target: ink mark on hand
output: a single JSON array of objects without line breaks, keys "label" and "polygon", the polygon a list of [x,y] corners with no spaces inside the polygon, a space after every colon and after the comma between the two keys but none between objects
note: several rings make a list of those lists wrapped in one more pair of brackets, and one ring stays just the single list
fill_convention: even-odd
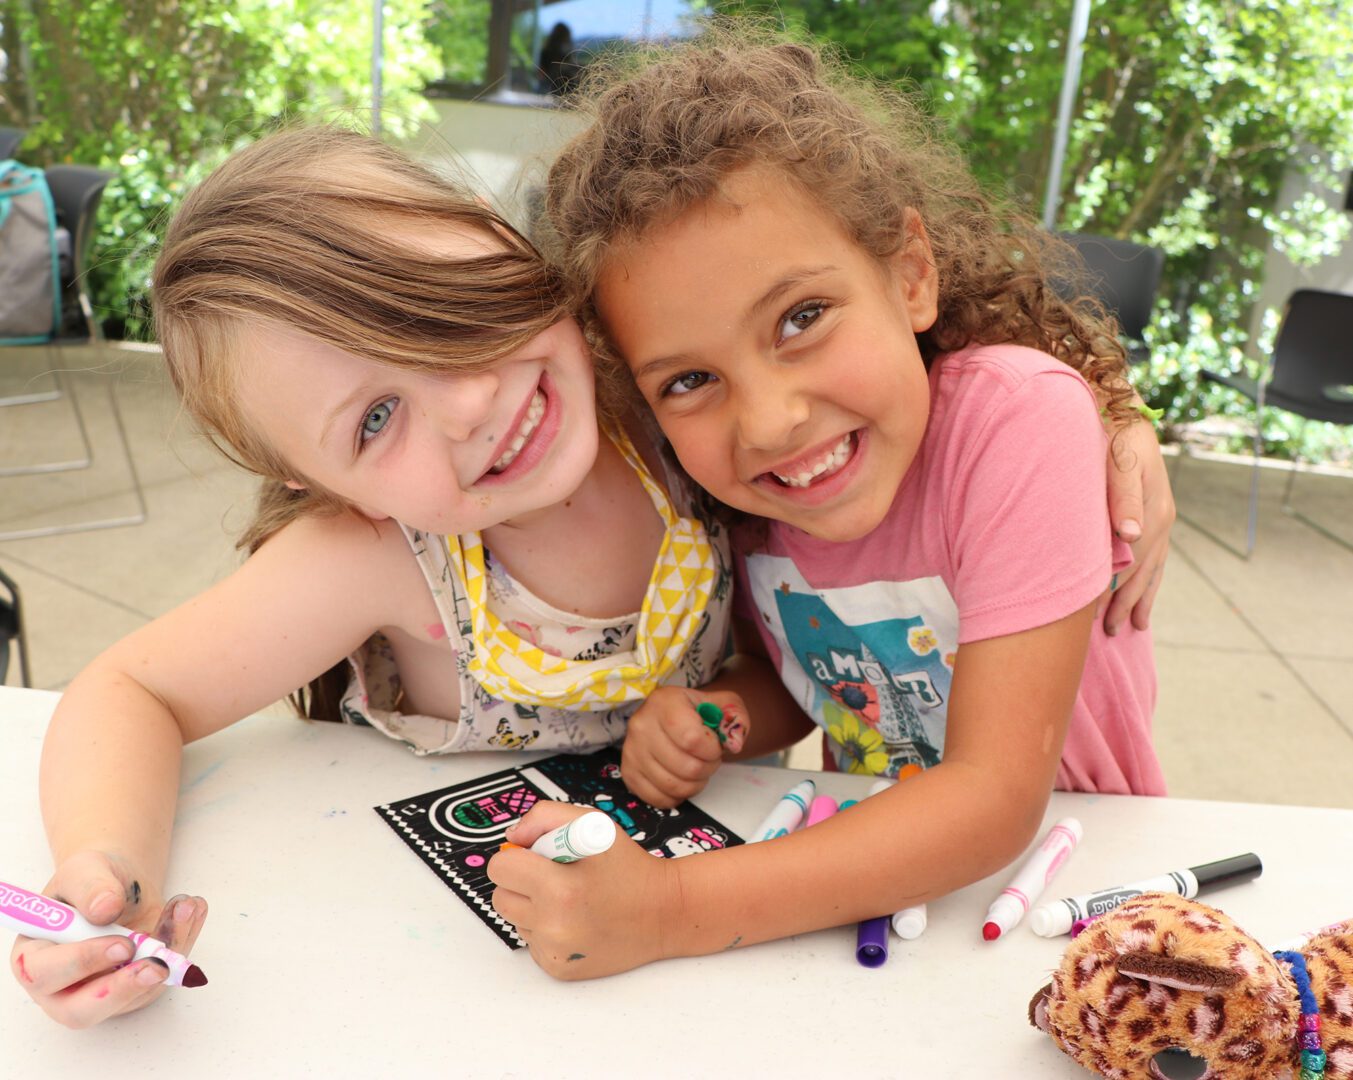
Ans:
[{"label": "ink mark on hand", "polygon": [[567,958],[567,962],[573,962],[579,960],[585,959],[585,954],[577,953],[573,953]]},{"label": "ink mark on hand", "polygon": [[735,948],[741,943],[742,939],[742,935],[737,935],[733,940],[726,948],[731,949]]},{"label": "ink mark on hand", "polygon": [[133,880],[127,892],[127,900],[128,904],[134,906],[140,903],[141,895],[141,887],[138,881]]}]

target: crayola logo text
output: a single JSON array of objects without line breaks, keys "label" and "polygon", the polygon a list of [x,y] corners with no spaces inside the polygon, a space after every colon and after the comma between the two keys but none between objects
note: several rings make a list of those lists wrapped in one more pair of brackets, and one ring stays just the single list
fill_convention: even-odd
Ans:
[{"label": "crayola logo text", "polygon": [[64,929],[73,921],[74,912],[66,906],[40,895],[0,883],[0,911],[17,920],[33,926],[56,930]]}]

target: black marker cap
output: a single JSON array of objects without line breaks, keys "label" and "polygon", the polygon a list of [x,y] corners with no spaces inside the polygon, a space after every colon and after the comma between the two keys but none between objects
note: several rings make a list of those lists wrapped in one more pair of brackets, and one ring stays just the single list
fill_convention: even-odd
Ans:
[{"label": "black marker cap", "polygon": [[1243,882],[1260,876],[1262,872],[1262,863],[1259,856],[1253,852],[1190,868],[1199,883],[1199,890]]}]

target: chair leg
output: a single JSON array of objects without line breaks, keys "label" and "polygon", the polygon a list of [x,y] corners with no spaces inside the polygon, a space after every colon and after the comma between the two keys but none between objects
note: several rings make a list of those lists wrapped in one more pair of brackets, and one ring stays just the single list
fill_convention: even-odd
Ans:
[{"label": "chair leg", "polygon": [[0,478],[72,471],[88,468],[92,463],[92,448],[78,398],[74,391],[74,387],[66,383],[66,373],[58,368],[52,371],[57,384],[57,391],[49,399],[36,394],[27,401],[8,399],[3,404],[24,404],[54,399],[63,396],[70,401],[83,448],[83,457],[70,459],[66,461],[48,462],[24,466],[14,466],[0,467]]},{"label": "chair leg", "polygon": [[[0,532],[0,542],[98,530],[142,524],[147,520],[148,514],[144,490],[137,471],[123,417],[117,401],[114,379],[110,377],[105,381],[110,410],[132,484],[131,492],[137,504],[136,513],[63,525],[47,526]],[[68,389],[87,454],[92,458],[92,450],[73,384]],[[51,472],[78,467],[67,464],[60,467],[28,467],[28,471]],[[13,474],[0,471],[0,476]]]},{"label": "chair leg", "polygon": [[[1293,467],[1289,472],[1282,500],[1282,508],[1284,512],[1295,515],[1295,511],[1291,502],[1291,495],[1296,477],[1301,468],[1302,462],[1300,448],[1294,458]],[[1298,433],[1298,447],[1304,442],[1304,437],[1309,421],[1304,417]]]},{"label": "chair leg", "polygon": [[[15,637],[19,650],[21,685],[26,688],[32,687],[28,645],[19,588],[5,573],[0,572],[0,582],[10,593],[15,622]],[[6,653],[3,663],[0,663],[0,683],[3,683],[8,667],[8,643],[6,643]]]},{"label": "chair leg", "polygon": [[56,400],[61,396],[61,388],[57,379],[58,373],[54,371],[42,372],[43,375],[51,374],[57,384],[52,390],[20,394],[0,398],[0,407],[23,405]]}]

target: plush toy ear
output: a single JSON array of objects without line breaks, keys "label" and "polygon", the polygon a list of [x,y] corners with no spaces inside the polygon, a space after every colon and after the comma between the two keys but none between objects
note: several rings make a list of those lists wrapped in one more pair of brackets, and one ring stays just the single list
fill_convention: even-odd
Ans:
[{"label": "plush toy ear", "polygon": [[1126,953],[1118,958],[1116,968],[1119,974],[1182,990],[1203,991],[1228,990],[1242,979],[1238,973],[1228,968],[1223,968],[1196,961],[1144,952]]},{"label": "plush toy ear", "polygon": [[1052,990],[1052,984],[1049,983],[1039,990],[1030,1001],[1028,1008],[1028,1017],[1031,1025],[1046,1033],[1051,1033],[1051,1028],[1048,1013],[1048,999]]}]

